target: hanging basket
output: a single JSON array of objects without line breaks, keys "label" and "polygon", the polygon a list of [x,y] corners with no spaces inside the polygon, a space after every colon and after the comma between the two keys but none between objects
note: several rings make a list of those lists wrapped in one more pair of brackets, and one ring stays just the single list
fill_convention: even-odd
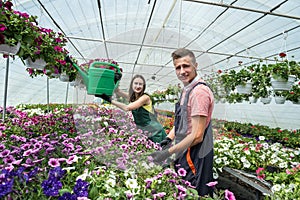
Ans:
[{"label": "hanging basket", "polygon": [[272,99],[271,97],[261,97],[260,101],[264,104],[270,104],[270,103]]},{"label": "hanging basket", "polygon": [[295,81],[295,76],[290,75],[288,78],[288,80],[286,80],[280,77],[277,78],[271,77],[271,84],[274,91],[283,90],[290,90]]},{"label": "hanging basket", "polygon": [[274,99],[275,99],[275,103],[278,104],[284,104],[286,100],[286,98],[281,96],[275,96]]},{"label": "hanging basket", "polygon": [[39,70],[43,70],[46,65],[46,62],[42,59],[38,59],[34,61],[33,62],[31,58],[29,58],[25,60],[25,63],[28,68],[38,69]]},{"label": "hanging basket", "polygon": [[254,97],[250,96],[252,97],[249,97],[249,102],[252,103],[256,103],[258,99]]},{"label": "hanging basket", "polygon": [[250,94],[252,91],[252,83],[248,82],[244,85],[238,85],[236,86],[237,92],[237,93],[242,94]]},{"label": "hanging basket", "polygon": [[12,46],[5,44],[0,44],[0,53],[5,54],[16,55],[20,48],[21,44],[19,41],[17,44],[18,45]]},{"label": "hanging basket", "polygon": [[65,82],[69,82],[69,75],[65,74],[60,74],[59,79],[60,81]]}]

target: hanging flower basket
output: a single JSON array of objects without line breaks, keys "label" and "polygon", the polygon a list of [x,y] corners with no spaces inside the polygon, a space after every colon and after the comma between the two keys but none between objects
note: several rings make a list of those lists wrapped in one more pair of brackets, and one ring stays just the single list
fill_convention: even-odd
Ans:
[{"label": "hanging flower basket", "polygon": [[270,104],[270,103],[272,99],[271,97],[261,97],[260,101],[264,104]]},{"label": "hanging flower basket", "polygon": [[238,93],[241,94],[250,94],[252,91],[252,83],[248,82],[244,85],[237,85],[236,88]]},{"label": "hanging flower basket", "polygon": [[254,97],[249,97],[249,102],[252,103],[256,103],[258,99]]},{"label": "hanging flower basket", "polygon": [[46,62],[42,59],[38,59],[34,61],[33,62],[31,58],[29,58],[25,60],[26,66],[29,68],[37,69],[42,70],[45,68],[46,64]]},{"label": "hanging flower basket", "polygon": [[286,100],[286,98],[281,96],[275,96],[274,99],[275,99],[275,103],[278,104],[284,104]]},{"label": "hanging flower basket", "polygon": [[64,73],[62,73],[61,75],[60,73],[59,79],[60,81],[65,82],[69,82],[69,75],[68,75]]},{"label": "hanging flower basket", "polygon": [[295,76],[291,75],[289,75],[288,78],[288,80],[286,80],[280,77],[275,77],[277,78],[271,77],[271,83],[273,90],[277,91],[278,90],[290,90],[295,81]]},{"label": "hanging flower basket", "polygon": [[16,55],[20,48],[21,44],[19,41],[17,44],[18,45],[12,46],[5,44],[0,44],[0,53],[5,54]]}]

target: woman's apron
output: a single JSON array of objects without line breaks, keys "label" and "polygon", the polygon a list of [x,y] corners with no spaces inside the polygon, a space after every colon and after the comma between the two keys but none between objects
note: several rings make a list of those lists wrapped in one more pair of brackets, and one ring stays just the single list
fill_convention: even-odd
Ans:
[{"label": "woman's apron", "polygon": [[167,135],[163,127],[157,119],[155,115],[144,108],[142,107],[139,108],[134,110],[132,110],[133,118],[134,116],[134,121],[138,128],[144,131],[144,132],[148,137],[150,140],[156,143],[158,143],[165,139],[166,135]]},{"label": "woman's apron", "polygon": [[[210,122],[204,133],[204,137],[202,142],[194,146],[189,148],[183,152],[176,155],[175,165],[176,169],[183,168],[188,172],[184,178],[184,179],[190,182],[194,186],[195,186],[200,196],[203,196],[208,194],[211,195],[213,191],[212,188],[205,185],[213,180],[213,136],[212,131],[211,122]],[[176,103],[175,108],[175,136],[176,134],[175,140],[176,144],[185,138],[187,133],[188,127],[187,114],[187,106],[189,99],[190,92],[199,84],[207,85],[203,82],[199,82],[194,86],[186,93],[183,105],[180,105],[181,100],[182,96],[180,98],[179,102]]]}]

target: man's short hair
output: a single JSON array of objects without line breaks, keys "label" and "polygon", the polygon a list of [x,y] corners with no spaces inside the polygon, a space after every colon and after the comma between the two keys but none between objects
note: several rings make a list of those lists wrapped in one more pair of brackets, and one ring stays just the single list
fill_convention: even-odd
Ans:
[{"label": "man's short hair", "polygon": [[192,58],[192,62],[195,63],[196,63],[195,55],[194,54],[191,50],[183,48],[180,48],[176,50],[171,54],[173,61],[179,58],[185,57],[186,56],[190,56]]}]

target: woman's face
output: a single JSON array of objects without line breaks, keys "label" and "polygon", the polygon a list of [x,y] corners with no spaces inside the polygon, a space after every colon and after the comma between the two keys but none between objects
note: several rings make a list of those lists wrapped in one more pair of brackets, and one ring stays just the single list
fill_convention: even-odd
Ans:
[{"label": "woman's face", "polygon": [[144,81],[140,78],[136,78],[133,80],[132,87],[133,91],[136,93],[141,93],[143,91],[144,85]]}]

